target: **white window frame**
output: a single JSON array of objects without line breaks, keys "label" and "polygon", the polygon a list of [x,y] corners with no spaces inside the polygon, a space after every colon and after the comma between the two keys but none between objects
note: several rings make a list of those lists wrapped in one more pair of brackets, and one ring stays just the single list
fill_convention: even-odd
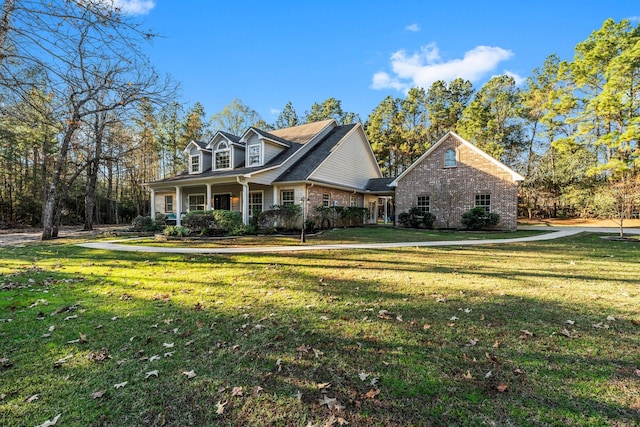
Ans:
[{"label": "white window frame", "polygon": [[174,196],[172,195],[165,195],[164,198],[164,203],[165,213],[173,213],[174,205]]},{"label": "white window frame", "polygon": [[[262,143],[252,144],[247,147],[247,163],[246,161],[248,167],[257,166],[261,166],[263,163],[263,154]],[[257,154],[252,154],[252,150],[257,150]]]},{"label": "white window frame", "polygon": [[486,193],[482,193],[484,194],[476,194],[475,197],[475,207],[484,207],[488,214],[489,213],[491,212],[491,195]]},{"label": "white window frame", "polygon": [[[249,212],[249,218],[254,218],[256,206],[260,210],[257,212],[258,216],[260,212],[264,211],[264,191],[260,190],[261,191],[250,191],[249,194],[248,206]],[[257,195],[260,195],[260,199],[259,206],[252,198]]]},{"label": "white window frame", "polygon": [[[292,189],[281,190],[280,195],[281,205],[284,206],[291,206],[295,204],[295,191]],[[285,194],[287,194],[290,193],[291,197],[289,198],[285,198]]]},{"label": "white window frame", "polygon": [[357,204],[358,199],[356,195],[352,194],[350,196],[350,207],[357,207],[358,202]]},{"label": "white window frame", "polygon": [[[197,210],[205,210],[206,208],[206,195],[203,193],[195,193],[193,194],[189,194],[188,197],[188,211]],[[197,203],[197,199],[195,204],[191,202],[191,201],[192,197],[202,197],[202,204]],[[192,206],[194,206],[193,210]],[[201,205],[201,209],[199,208]]]},{"label": "white window frame", "polygon": [[[189,172],[191,174],[201,173],[202,165],[202,157],[200,153],[196,154],[194,154],[190,155]],[[194,164],[198,166],[194,170]],[[196,162],[193,161],[196,160]]]},{"label": "white window frame", "polygon": [[[221,141],[216,145],[216,149],[213,152],[213,166],[215,170],[222,170],[231,169],[232,162],[231,153],[231,148],[230,144],[226,141]],[[227,158],[228,166],[218,167],[218,155],[223,155],[226,154]]]},{"label": "white window frame", "polygon": [[322,207],[330,207],[331,205],[331,195],[328,193],[323,193],[322,196]]},{"label": "white window frame", "polygon": [[417,196],[417,202],[416,206],[420,209],[423,215],[429,212],[430,212],[430,196],[428,195],[421,195]]},{"label": "white window frame", "polygon": [[[457,166],[457,152],[454,148],[450,148],[445,151],[444,158],[444,167],[447,168],[453,168]],[[453,153],[453,157],[451,157],[451,153]]]}]

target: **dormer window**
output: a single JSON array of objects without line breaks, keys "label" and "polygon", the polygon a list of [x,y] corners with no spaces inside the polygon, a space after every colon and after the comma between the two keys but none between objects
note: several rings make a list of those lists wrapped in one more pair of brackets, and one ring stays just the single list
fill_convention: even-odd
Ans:
[{"label": "dormer window", "polygon": [[195,154],[197,155],[191,155],[190,158],[190,173],[192,174],[201,172],[201,158],[200,154]]},{"label": "dormer window", "polygon": [[231,164],[230,155],[230,149],[229,144],[225,141],[220,141],[217,145],[214,151],[214,164],[216,170],[221,169],[226,169],[230,168]]},{"label": "dormer window", "polygon": [[445,168],[456,167],[457,165],[456,151],[452,148],[450,148],[446,150],[444,158],[444,166]]},{"label": "dormer window", "polygon": [[261,145],[259,144],[253,144],[248,147],[248,162],[247,166],[257,166],[261,165],[262,161],[262,155]]}]

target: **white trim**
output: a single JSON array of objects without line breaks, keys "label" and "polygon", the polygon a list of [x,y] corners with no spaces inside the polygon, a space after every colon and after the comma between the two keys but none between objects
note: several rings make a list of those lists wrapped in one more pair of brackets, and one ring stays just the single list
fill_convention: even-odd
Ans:
[{"label": "white trim", "polygon": [[248,212],[249,218],[252,218],[251,213],[251,205],[252,207],[251,198],[252,194],[256,194],[258,193],[261,195],[260,212],[264,212],[264,201],[265,199],[264,194],[264,190],[256,190],[252,191],[249,191],[248,196],[249,200],[248,201]]},{"label": "white trim", "polygon": [[[189,212],[191,209],[191,205],[192,205],[190,201],[191,197],[200,196],[202,196],[203,200],[203,208],[202,210],[206,209],[206,194],[204,193],[191,193],[187,195],[187,207]],[[194,210],[198,210],[197,207],[197,203],[196,205],[196,209]]]},{"label": "white trim", "polygon": [[[262,166],[264,163],[264,144],[260,139],[258,143],[250,144],[246,144],[246,151],[245,166],[248,167]],[[258,162],[253,164],[250,162],[251,156],[250,150],[255,147],[259,148],[258,158],[259,156]]]},{"label": "white trim", "polygon": [[463,138],[451,131],[449,131],[422,155],[388,185],[391,187],[396,187],[399,181],[412,170],[436,149],[450,136],[457,138],[460,142],[495,165],[509,173],[514,181],[523,181],[525,178],[501,162],[492,157],[482,150]]},{"label": "white trim", "polygon": [[[189,174],[198,174],[202,172],[203,158],[201,153],[197,153],[199,154],[194,154],[190,155],[189,160]],[[197,170],[193,171],[193,160],[194,158],[198,158],[198,166]]]},{"label": "white trim", "polygon": [[[216,171],[221,170],[229,170],[233,169],[233,151],[231,147],[231,143],[225,139],[215,144],[216,148],[212,150],[212,170]],[[228,158],[229,166],[225,167],[217,168],[217,162],[216,155],[219,153],[224,153],[224,152],[228,153]],[[219,148],[222,143],[226,144],[226,148]]]}]

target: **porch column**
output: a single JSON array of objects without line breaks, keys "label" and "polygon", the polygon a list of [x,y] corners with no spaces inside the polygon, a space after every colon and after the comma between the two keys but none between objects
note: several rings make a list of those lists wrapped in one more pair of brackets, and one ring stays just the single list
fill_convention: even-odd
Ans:
[{"label": "porch column", "polygon": [[249,187],[247,183],[241,183],[242,187],[242,216],[243,222],[245,225],[249,225]]},{"label": "porch column", "polygon": [[386,197],[384,197],[384,224],[387,224],[388,222],[388,200],[390,200]]},{"label": "porch column", "polygon": [[205,209],[207,210],[211,210],[211,201],[212,195],[211,184],[206,184],[206,205]]},{"label": "porch column", "polygon": [[152,220],[155,220],[156,215],[155,206],[155,200],[156,194],[155,189],[151,189],[151,194],[150,215]]},{"label": "porch column", "polygon": [[181,224],[182,201],[182,194],[180,185],[175,187],[176,191],[176,226],[180,226]]},{"label": "porch column", "polygon": [[280,204],[278,187],[277,186],[273,186],[272,191],[273,192],[272,195],[273,205],[278,205]]}]

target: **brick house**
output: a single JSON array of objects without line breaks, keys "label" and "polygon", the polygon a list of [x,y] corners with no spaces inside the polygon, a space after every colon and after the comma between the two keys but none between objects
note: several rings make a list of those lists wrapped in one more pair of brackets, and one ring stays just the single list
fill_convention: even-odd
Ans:
[{"label": "brick house", "polygon": [[523,177],[453,132],[449,132],[443,137],[399,176],[388,185],[395,188],[395,204],[396,212],[405,212],[416,205],[424,212],[432,212],[436,220],[434,224],[435,228],[461,228],[461,214],[476,206],[482,206],[490,212],[494,212],[500,215],[500,221],[496,228],[507,230],[515,230],[517,226],[517,204],[518,182],[524,180]]},{"label": "brick house", "polygon": [[339,126],[335,120],[327,120],[268,132],[252,127],[239,137],[219,130],[208,143],[191,141],[183,151],[188,159],[188,170],[176,176],[144,184],[151,191],[151,215],[162,214],[175,216],[177,225],[181,224],[181,213],[196,210],[222,209],[240,212],[246,225],[254,216],[274,205],[299,204],[308,215],[318,206],[354,206],[368,208],[367,223],[388,222],[393,213],[391,201],[395,198],[395,212],[402,212],[416,206],[436,214],[436,227],[458,227],[461,214],[477,204],[501,215],[499,228],[515,229],[517,183],[522,177],[455,134],[449,133],[396,179],[383,177],[361,123]]}]

